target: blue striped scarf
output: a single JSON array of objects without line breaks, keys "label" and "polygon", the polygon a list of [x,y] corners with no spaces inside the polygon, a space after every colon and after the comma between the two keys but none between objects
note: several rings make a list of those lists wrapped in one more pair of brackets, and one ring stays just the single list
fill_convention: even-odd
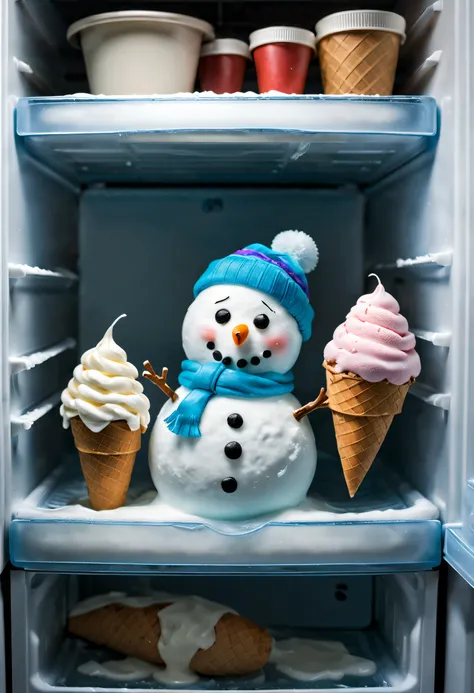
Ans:
[{"label": "blue striped scarf", "polygon": [[178,435],[186,437],[201,437],[199,424],[206,405],[212,396],[247,398],[262,398],[292,393],[294,386],[293,375],[291,371],[285,374],[279,374],[270,372],[260,375],[255,375],[227,368],[221,363],[212,362],[201,364],[191,360],[184,360],[182,364],[182,371],[179,376],[179,384],[191,390],[177,408],[165,421],[170,431]]}]

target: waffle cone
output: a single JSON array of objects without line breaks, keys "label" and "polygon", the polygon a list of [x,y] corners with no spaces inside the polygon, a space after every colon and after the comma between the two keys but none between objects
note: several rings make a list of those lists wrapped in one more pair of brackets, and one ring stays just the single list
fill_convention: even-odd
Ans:
[{"label": "waffle cone", "polygon": [[394,385],[385,380],[381,382],[371,383],[352,373],[336,373],[331,364],[325,362],[327,385],[326,393],[328,405],[332,412],[338,449],[348,490],[351,497],[355,495],[380,449],[395,415],[401,412],[405,398],[413,379],[401,386]]},{"label": "waffle cone", "polygon": [[[112,604],[81,615],[69,618],[69,631],[74,635],[98,645],[107,647],[124,655],[138,658],[157,665],[164,665],[157,647],[161,634],[160,621],[156,614],[168,604],[156,604],[141,608],[134,608],[118,604]],[[231,676],[248,674],[258,670],[268,662],[272,645],[271,635],[265,629],[238,615],[227,613],[222,616],[215,628],[215,643],[208,649],[198,651],[191,661],[190,668],[197,673],[206,676]]]},{"label": "waffle cone", "polygon": [[318,51],[321,69],[324,93],[338,95],[349,94],[372,95],[392,95],[401,38],[398,34],[392,32],[367,30],[368,31],[349,31],[332,34],[321,39],[318,45]]},{"label": "waffle cone", "polygon": [[94,433],[86,426],[79,417],[75,417],[70,421],[76,447],[79,452],[82,469],[86,483],[92,508],[96,510],[106,510],[118,508],[124,505],[137,452],[141,445],[141,430],[131,431],[126,421],[116,421],[109,424],[100,432]]}]

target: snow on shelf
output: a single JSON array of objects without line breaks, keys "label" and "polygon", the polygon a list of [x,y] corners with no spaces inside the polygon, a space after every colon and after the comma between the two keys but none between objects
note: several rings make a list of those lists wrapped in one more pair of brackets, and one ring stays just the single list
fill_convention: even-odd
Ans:
[{"label": "snow on shelf", "polygon": [[388,270],[408,268],[425,269],[423,268],[433,269],[452,267],[453,257],[453,250],[447,250],[445,251],[431,253],[413,258],[400,258],[393,262],[387,263],[380,263],[375,265],[374,269],[379,270]]},{"label": "snow on shelf", "polygon": [[68,281],[77,281],[78,278],[76,274],[66,269],[51,270],[25,264],[12,263],[8,263],[9,277],[11,279],[23,279],[28,277],[65,280]]},{"label": "snow on shelf", "polygon": [[452,334],[450,331],[431,331],[419,329],[413,329],[412,327],[411,331],[416,337],[418,339],[429,342],[435,346],[446,348],[449,348],[451,344]]},{"label": "snow on shelf", "polygon": [[29,410],[22,414],[18,415],[12,415],[10,419],[11,431],[12,436],[16,436],[22,431],[27,431],[31,429],[36,422],[51,411],[54,407],[58,406],[61,400],[61,392],[57,392],[43,401],[36,408]]},{"label": "snow on shelf", "polygon": [[89,95],[20,99],[17,108],[17,133],[30,153],[45,164],[73,180],[88,184],[100,182],[159,183],[306,183],[339,185],[350,184],[368,185],[376,182],[434,145],[438,130],[437,102],[429,97],[378,97],[306,95],[296,96],[273,93],[258,95],[253,93],[226,95],[204,93],[146,97],[96,97]]},{"label": "snow on shelf", "polygon": [[10,373],[13,375],[26,370],[30,370],[63,353],[68,350],[76,348],[76,340],[69,338],[51,347],[31,354],[18,356],[9,356]]},{"label": "snow on shelf", "polygon": [[451,404],[451,395],[448,393],[439,393],[429,386],[423,383],[416,381],[409,390],[409,394],[424,402],[429,405],[449,411]]},{"label": "snow on shelf", "polygon": [[132,487],[127,507],[116,510],[96,512],[87,507],[85,483],[79,475],[79,462],[75,458],[52,475],[16,508],[11,526],[11,560],[17,566],[30,569],[66,570],[77,569],[87,564],[87,571],[100,570],[103,564],[112,565],[116,571],[130,572],[150,567],[165,572],[183,571],[240,573],[277,571],[322,573],[335,572],[390,572],[433,568],[440,563],[441,531],[436,507],[385,469],[379,470],[375,464],[355,498],[349,500],[339,465],[334,459],[320,455],[314,487],[306,504],[295,509],[245,522],[221,523],[186,515],[162,504],[148,482]]}]

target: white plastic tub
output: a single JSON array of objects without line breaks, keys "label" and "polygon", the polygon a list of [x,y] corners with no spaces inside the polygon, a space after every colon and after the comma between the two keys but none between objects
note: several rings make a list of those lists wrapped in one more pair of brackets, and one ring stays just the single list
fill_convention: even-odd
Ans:
[{"label": "white plastic tub", "polygon": [[114,95],[130,95],[165,94],[193,91],[202,41],[214,39],[214,31],[210,24],[194,17],[171,13],[146,11],[122,11],[89,16],[71,25],[68,30],[68,39],[74,46],[82,48],[91,92],[95,94]]}]

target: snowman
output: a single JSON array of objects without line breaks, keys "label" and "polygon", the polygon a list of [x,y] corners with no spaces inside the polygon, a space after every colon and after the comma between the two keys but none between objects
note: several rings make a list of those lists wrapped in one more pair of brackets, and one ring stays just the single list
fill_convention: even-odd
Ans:
[{"label": "snowman", "polygon": [[211,263],[194,287],[194,299],[183,321],[182,338],[186,356],[179,379],[180,387],[174,392],[166,382],[167,368],[159,376],[147,361],[144,375],[162,389],[169,398],[158,415],[150,440],[149,458],[151,474],[160,497],[165,503],[188,513],[215,520],[242,520],[296,506],[304,500],[315,473],[317,455],[314,435],[307,419],[297,420],[293,414],[301,406],[292,393],[294,385],[291,369],[297,360],[303,341],[310,337],[313,316],[305,274],[317,266],[318,251],[314,242],[307,234],[297,231],[284,231],[276,236],[270,248],[256,243]]}]

